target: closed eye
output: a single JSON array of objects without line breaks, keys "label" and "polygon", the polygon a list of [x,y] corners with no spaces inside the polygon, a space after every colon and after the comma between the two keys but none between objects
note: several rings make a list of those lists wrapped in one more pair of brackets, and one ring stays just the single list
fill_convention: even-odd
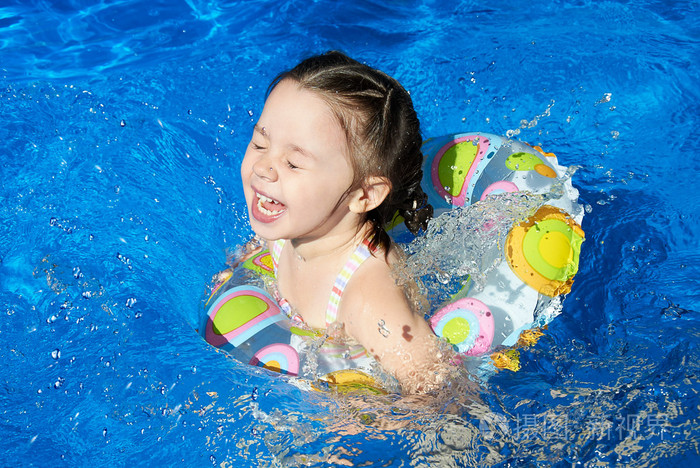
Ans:
[{"label": "closed eye", "polygon": [[291,161],[287,160],[287,164],[290,169],[297,169],[300,168],[291,162]]}]

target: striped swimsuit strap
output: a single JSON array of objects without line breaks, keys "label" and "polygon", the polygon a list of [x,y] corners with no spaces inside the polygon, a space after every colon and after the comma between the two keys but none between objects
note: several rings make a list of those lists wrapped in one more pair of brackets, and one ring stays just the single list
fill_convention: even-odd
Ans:
[{"label": "striped swimsuit strap", "polygon": [[272,258],[275,277],[277,276],[277,272],[279,263],[280,256],[285,243],[285,239],[280,239],[273,242],[270,253]]},{"label": "striped swimsuit strap", "polygon": [[351,277],[359,267],[371,254],[369,247],[370,241],[366,239],[357,247],[337,277],[334,285],[332,289],[326,313],[326,324],[329,325],[337,320],[338,309],[341,299],[344,290]]},{"label": "striped swimsuit strap", "polygon": [[[331,292],[326,312],[326,325],[329,325],[337,320],[338,309],[344,289],[353,274],[365,260],[371,256],[371,252],[369,248],[370,241],[366,239],[360,244],[356,248],[337,277]],[[275,275],[277,275],[278,267],[281,253],[285,243],[285,239],[281,239],[274,242],[271,247],[271,254]],[[286,300],[280,297],[277,301],[291,310]],[[289,312],[285,307],[285,312]]]}]

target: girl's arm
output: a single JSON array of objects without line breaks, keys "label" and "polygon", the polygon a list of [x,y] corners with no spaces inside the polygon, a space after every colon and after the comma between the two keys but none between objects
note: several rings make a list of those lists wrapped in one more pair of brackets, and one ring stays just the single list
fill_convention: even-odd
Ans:
[{"label": "girl's arm", "polygon": [[450,370],[448,351],[442,350],[438,340],[423,317],[414,312],[402,288],[396,284],[387,264],[383,262],[373,262],[362,273],[358,271],[349,284],[343,296],[343,318],[346,332],[366,348],[388,372],[395,376],[401,385],[404,393],[424,393],[436,390],[443,384]]}]

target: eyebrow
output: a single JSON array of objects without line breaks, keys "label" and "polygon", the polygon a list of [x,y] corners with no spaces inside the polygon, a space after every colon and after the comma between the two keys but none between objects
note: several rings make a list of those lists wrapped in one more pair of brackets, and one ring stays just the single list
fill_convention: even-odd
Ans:
[{"label": "eyebrow", "polygon": [[[295,144],[288,145],[291,150],[304,156],[312,159],[316,159],[315,155],[309,151]],[[264,127],[256,123],[254,126],[254,130],[264,137],[269,139],[269,136]]]}]

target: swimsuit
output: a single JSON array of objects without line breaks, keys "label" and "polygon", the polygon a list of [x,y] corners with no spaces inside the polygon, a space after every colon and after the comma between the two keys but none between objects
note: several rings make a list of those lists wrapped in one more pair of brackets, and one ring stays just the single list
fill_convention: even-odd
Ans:
[{"label": "swimsuit", "polygon": [[[326,327],[337,321],[338,308],[344,290],[353,274],[365,260],[371,256],[369,248],[369,241],[365,239],[355,250],[337,277],[331,292],[328,305],[326,311]],[[278,266],[280,256],[285,243],[285,239],[281,239],[274,242],[271,249],[271,254],[274,268],[275,278],[277,275]],[[284,298],[278,297],[281,308],[291,316],[295,315],[291,310],[291,306]]]},{"label": "swimsuit", "polygon": [[[311,332],[306,335],[298,334],[293,334],[290,345],[299,351],[309,353],[308,348],[310,344],[316,349],[319,358],[318,363],[318,371],[323,374],[338,370],[353,369],[360,369],[374,375],[380,367],[374,358],[370,357],[364,347],[356,343],[350,344],[329,336],[321,330],[313,330],[304,323],[302,317],[294,311],[290,304],[275,290],[274,296],[281,308],[293,322],[297,322]],[[337,277],[331,291],[325,315],[326,326],[328,327],[337,322],[338,309],[344,290],[352,276],[359,267],[371,254],[368,240],[364,240],[354,251]],[[270,251],[276,277],[280,256],[286,240],[284,239],[273,242]],[[309,336],[318,339],[326,334],[322,343],[314,345],[310,343]],[[305,352],[300,348],[306,348]]]}]

